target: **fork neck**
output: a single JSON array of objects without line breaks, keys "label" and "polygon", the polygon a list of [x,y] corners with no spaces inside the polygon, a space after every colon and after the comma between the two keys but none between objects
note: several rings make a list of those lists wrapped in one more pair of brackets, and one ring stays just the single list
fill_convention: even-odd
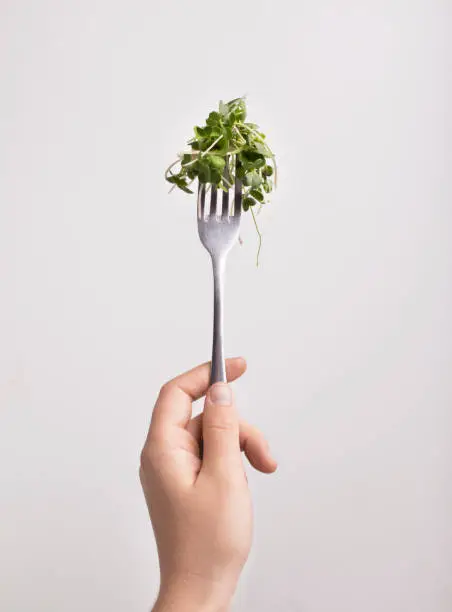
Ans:
[{"label": "fork neck", "polygon": [[214,307],[213,330],[212,364],[211,373],[211,384],[218,382],[227,382],[226,373],[223,342],[224,336],[223,329],[224,283],[225,257],[216,255],[212,255],[213,278],[214,284]]}]

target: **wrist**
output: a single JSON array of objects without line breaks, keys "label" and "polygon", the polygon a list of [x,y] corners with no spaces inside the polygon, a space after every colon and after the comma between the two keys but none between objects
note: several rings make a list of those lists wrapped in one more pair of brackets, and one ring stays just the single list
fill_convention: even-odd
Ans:
[{"label": "wrist", "polygon": [[157,601],[155,606],[152,612],[228,612],[232,598],[234,589],[228,588],[224,585],[220,583],[213,583],[200,577],[191,575],[182,577],[174,578],[168,584],[162,583]]}]

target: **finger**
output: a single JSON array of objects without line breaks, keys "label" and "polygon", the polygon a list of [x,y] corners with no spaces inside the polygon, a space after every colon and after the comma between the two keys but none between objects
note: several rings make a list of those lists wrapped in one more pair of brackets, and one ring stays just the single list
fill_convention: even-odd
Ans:
[{"label": "finger", "polygon": [[195,417],[190,419],[186,427],[187,431],[199,442],[202,436],[202,413]]},{"label": "finger", "polygon": [[268,443],[262,433],[256,428],[241,420],[240,425],[240,445],[252,466],[257,470],[264,473],[273,473],[277,468],[277,463],[272,456]]},{"label": "finger", "polygon": [[[205,363],[175,378],[164,385],[161,390],[155,406],[150,429],[165,429],[172,426],[185,427],[191,416],[192,402],[200,398],[206,393],[209,386],[210,370],[210,363]],[[226,359],[226,372],[228,381],[233,381],[242,375],[246,369],[246,361],[242,358]]]},{"label": "finger", "polygon": [[203,450],[203,465],[201,471],[205,470],[215,473],[227,473],[232,476],[239,467],[243,475],[239,437],[239,421],[237,412],[235,407],[231,388],[226,383],[217,383],[210,388],[206,399],[202,422]]},{"label": "finger", "polygon": [[[243,451],[251,465],[257,470],[264,473],[273,473],[277,468],[277,463],[271,453],[268,443],[260,430],[243,420],[239,420],[239,442],[241,451]],[[188,431],[199,444],[202,432],[202,413],[196,417],[190,420],[187,426]]]}]

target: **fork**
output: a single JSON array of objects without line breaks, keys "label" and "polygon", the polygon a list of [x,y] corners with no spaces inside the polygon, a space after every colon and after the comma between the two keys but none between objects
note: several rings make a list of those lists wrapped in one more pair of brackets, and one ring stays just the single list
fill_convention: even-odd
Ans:
[{"label": "fork", "polygon": [[227,382],[223,342],[223,307],[224,279],[226,259],[231,248],[239,240],[239,231],[242,206],[242,185],[240,180],[236,179],[234,187],[234,197],[231,207],[229,199],[229,191],[222,191],[221,209],[218,205],[218,190],[216,186],[211,186],[210,204],[209,211],[206,206],[206,186],[199,184],[198,193],[198,212],[197,216],[199,237],[203,245],[210,254],[212,261],[214,285],[214,306],[212,355],[210,385],[219,382]]}]

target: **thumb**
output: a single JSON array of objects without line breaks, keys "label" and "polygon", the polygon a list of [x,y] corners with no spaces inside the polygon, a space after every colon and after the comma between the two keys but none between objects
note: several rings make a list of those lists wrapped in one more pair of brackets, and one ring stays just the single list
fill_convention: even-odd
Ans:
[{"label": "thumb", "polygon": [[202,422],[203,432],[203,468],[213,472],[230,472],[240,467],[243,471],[239,435],[239,421],[231,388],[225,383],[216,383],[209,389],[206,399]]}]

